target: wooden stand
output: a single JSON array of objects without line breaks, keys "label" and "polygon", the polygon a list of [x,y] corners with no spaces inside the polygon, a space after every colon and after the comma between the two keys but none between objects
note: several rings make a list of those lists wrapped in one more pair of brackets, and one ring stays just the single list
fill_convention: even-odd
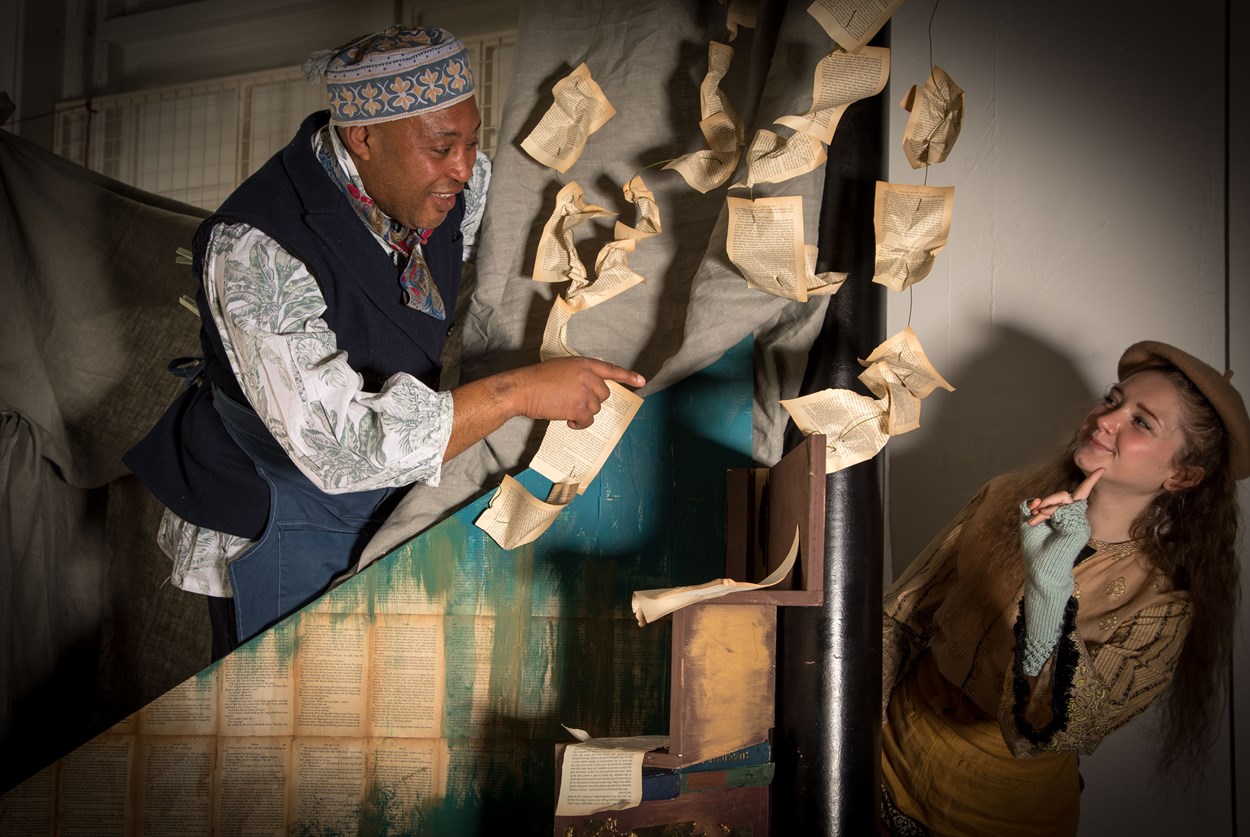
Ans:
[{"label": "wooden stand", "polygon": [[[784,561],[798,528],[800,551],[794,571],[776,587],[737,592],[673,612],[669,747],[646,754],[643,766],[677,769],[769,739],[775,716],[777,605],[813,606],[824,602],[825,437],[812,434],[770,469],[730,469],[727,479],[726,576],[735,580],[760,581]],[[768,787],[751,787],[686,794],[671,800],[649,801],[630,809],[580,817],[556,817],[556,835],[606,834],[601,823],[610,819],[623,835],[631,828],[697,821],[732,827],[749,824],[755,837],[768,834]],[[600,823],[600,830],[587,830],[592,822]]]}]

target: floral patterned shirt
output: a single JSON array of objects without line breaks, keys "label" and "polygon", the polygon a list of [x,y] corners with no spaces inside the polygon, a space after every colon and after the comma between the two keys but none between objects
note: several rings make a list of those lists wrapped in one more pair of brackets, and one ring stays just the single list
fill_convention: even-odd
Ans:
[{"label": "floral patterned shirt", "polygon": [[[412,376],[400,372],[386,381],[379,392],[367,392],[324,319],[326,300],[305,265],[285,251],[275,240],[250,225],[221,223],[213,229],[206,253],[203,279],[209,306],[231,367],[248,399],[302,473],[320,489],[331,494],[405,485],[415,482],[437,485],[453,418],[452,396],[446,392],[435,392]],[[166,509],[158,533],[158,545],[173,560],[172,583],[183,590],[217,596],[231,596],[227,565],[251,546],[251,540],[193,525]],[[490,160],[478,153],[471,180],[465,189],[466,209],[462,225],[465,262],[473,260],[491,172]],[[329,142],[336,161],[364,194],[363,182],[334,131],[328,127],[314,136],[314,151]],[[375,233],[379,246],[396,259],[399,255]]]}]

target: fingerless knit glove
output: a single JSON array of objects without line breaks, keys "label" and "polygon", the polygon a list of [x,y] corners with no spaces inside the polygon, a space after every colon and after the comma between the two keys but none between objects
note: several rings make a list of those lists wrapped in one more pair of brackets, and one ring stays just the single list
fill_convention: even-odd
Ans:
[{"label": "fingerless knit glove", "polygon": [[1025,636],[1022,647],[1017,649],[1024,673],[1036,676],[1052,653],[1060,637],[1064,611],[1074,588],[1073,568],[1076,558],[1090,538],[1090,527],[1086,517],[1087,501],[1080,500],[1058,508],[1048,521],[1030,527],[1027,522],[1031,516],[1026,503],[1021,503],[1021,529],[1022,551],[1025,570],[1024,601]]}]

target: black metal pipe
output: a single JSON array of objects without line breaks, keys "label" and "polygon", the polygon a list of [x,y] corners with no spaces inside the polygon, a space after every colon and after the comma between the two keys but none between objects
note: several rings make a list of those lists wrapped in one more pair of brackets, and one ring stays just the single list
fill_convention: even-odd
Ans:
[{"label": "black metal pipe", "polygon": [[[825,603],[820,607],[780,607],[777,712],[774,744],[776,771],[772,795],[772,834],[859,835],[875,833],[880,801],[881,610],[884,550],[882,478],[879,457],[826,476]],[[857,379],[863,367],[857,362],[883,340],[884,288],[872,283],[874,256],[873,208],[876,182],[885,178],[885,92],[847,107],[828,150],[818,246],[822,257],[818,269],[850,272],[849,278],[830,303],[821,335],[809,356],[802,393],[831,388],[868,392]],[[789,450],[802,438],[791,424],[784,447]],[[872,43],[886,44],[889,31],[883,30]]]}]

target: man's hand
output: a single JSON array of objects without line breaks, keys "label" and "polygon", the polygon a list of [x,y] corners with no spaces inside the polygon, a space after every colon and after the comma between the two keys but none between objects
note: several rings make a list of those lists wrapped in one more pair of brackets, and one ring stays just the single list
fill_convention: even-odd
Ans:
[{"label": "man's hand", "polygon": [[636,388],[645,384],[645,378],[637,373],[604,361],[581,357],[555,359],[530,366],[504,372],[466,384],[453,390],[454,412],[453,429],[443,458],[449,460],[506,423],[509,419],[520,416],[541,420],[565,420],[572,429],[583,429],[590,426],[610,392],[606,382],[610,380]]},{"label": "man's hand", "polygon": [[602,404],[611,395],[606,381],[613,381],[637,388],[645,384],[645,379],[637,373],[607,362],[589,358],[572,357],[555,359],[514,371],[519,414],[534,419],[565,420],[571,429],[583,429],[591,425]]}]

